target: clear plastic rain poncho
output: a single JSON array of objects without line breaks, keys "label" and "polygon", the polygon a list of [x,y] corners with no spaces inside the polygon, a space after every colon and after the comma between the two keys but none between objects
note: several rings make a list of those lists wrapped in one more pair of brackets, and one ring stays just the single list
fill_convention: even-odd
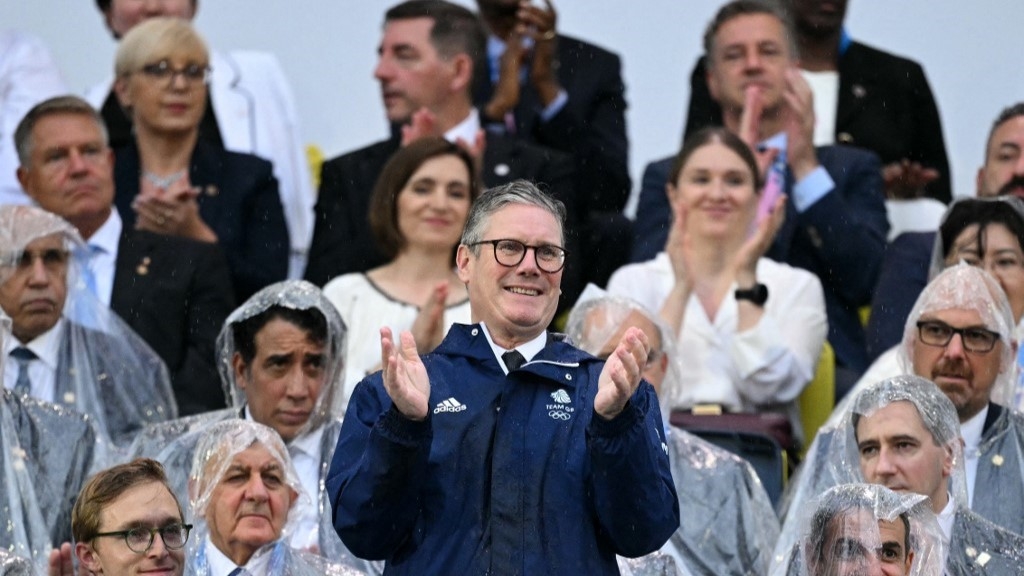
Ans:
[{"label": "clear plastic rain poncho", "polygon": [[32,565],[27,559],[17,556],[11,555],[4,550],[0,550],[0,576],[35,576],[36,572],[33,569]]},{"label": "clear plastic rain poncho", "polygon": [[[362,572],[335,564],[322,557],[296,550],[288,546],[287,539],[296,519],[294,512],[298,501],[310,496],[304,493],[286,446],[276,431],[259,423],[238,419],[220,422],[209,427],[197,445],[189,477],[190,493],[190,516],[195,526],[194,537],[189,538],[188,549],[187,575],[210,576],[209,547],[213,545],[206,516],[217,503],[214,499],[217,486],[223,481],[236,456],[255,445],[262,446],[281,466],[284,482],[294,493],[287,518],[277,539],[259,548],[247,562],[248,567],[261,564],[265,555],[265,574],[271,576],[358,575]],[[248,505],[240,499],[239,506]]]},{"label": "clear plastic rain poncho", "polygon": [[[951,203],[943,218],[934,246],[930,271],[930,278],[936,277],[946,266],[946,256],[952,244],[963,230],[982,219],[990,225],[1001,223],[1013,233],[1014,229],[1008,222],[1014,222],[1018,228],[1024,227],[1024,200],[1015,196],[998,196],[986,198],[960,198]],[[1002,264],[998,262],[994,265],[997,281],[1007,294],[1008,298],[1011,302],[1024,296],[1020,294],[1010,294],[1010,291],[1024,290],[1024,285],[1017,286],[1012,282],[1001,282],[998,275],[1002,271],[1012,279],[1019,277],[1020,272],[1019,267],[1012,263]],[[1018,410],[1024,410],[1024,350],[1018,349],[1017,362],[1017,378],[1013,398],[1008,405]],[[1024,317],[1015,317],[1014,337],[1019,343],[1024,334]],[[993,214],[993,210],[1002,209],[1002,213],[998,215]],[[970,264],[979,265],[972,256]]]},{"label": "clear plastic rain poncho", "polygon": [[[31,559],[40,570],[45,568],[51,545],[71,540],[70,519],[73,502],[88,474],[94,455],[96,434],[86,416],[62,407],[17,394],[10,390],[0,388],[0,549],[15,556]],[[0,351],[10,338],[11,320],[0,311]],[[0,374],[3,369],[6,355],[0,354]]]},{"label": "clear plastic rain poncho", "polygon": [[[791,510],[802,509],[817,495],[834,486],[866,481],[861,471],[861,459],[854,422],[896,402],[907,402],[913,406],[931,440],[943,449],[951,463],[951,471],[944,487],[952,502],[941,511],[951,529],[951,537],[943,535],[944,548],[948,554],[943,565],[949,574],[1004,574],[998,567],[1021,557],[1023,539],[997,526],[969,510],[963,448],[958,417],[952,402],[930,380],[908,374],[881,381],[857,393],[833,426],[819,432],[814,453],[809,453],[795,493],[804,497],[791,503]],[[776,550],[776,568],[786,561],[786,554],[799,534],[798,518],[792,514],[786,520]],[[898,474],[893,472],[893,481],[897,483],[906,481]],[[986,572],[977,572],[980,566],[986,566]]]},{"label": "clear plastic rain poncho", "polygon": [[325,487],[326,474],[332,459],[341,423],[340,412],[333,404],[340,399],[335,392],[340,389],[344,360],[346,328],[335,308],[313,284],[299,280],[289,280],[270,285],[254,295],[228,317],[217,341],[219,372],[230,407],[223,410],[187,417],[149,427],[140,434],[130,450],[132,457],[147,456],[158,460],[165,466],[171,486],[182,501],[187,500],[187,479],[196,445],[211,426],[219,422],[241,418],[246,402],[245,393],[237,383],[232,363],[236,350],[233,326],[276,306],[299,310],[318,310],[327,321],[328,340],[325,344],[325,380],[311,418],[297,436],[308,433],[321,426],[319,494],[312,494],[312,503],[319,519],[319,550],[325,557],[351,565],[364,566],[363,561],[358,560],[345,548],[333,527],[331,509]]},{"label": "clear plastic rain poncho", "polygon": [[[668,432],[670,463],[682,513],[681,524],[661,550],[674,557],[679,570],[697,574],[734,575],[765,575],[771,561],[771,552],[779,532],[779,524],[769,499],[755,472],[746,461],[681,429],[671,428]],[[658,329],[662,352],[668,356],[668,366],[659,390],[659,401],[663,407],[668,405],[680,382],[672,332],[640,305],[626,298],[611,296],[589,285],[570,313],[566,331],[569,338],[583,350],[596,355],[611,348],[628,325],[635,325],[641,317],[652,323]]]},{"label": "clear plastic rain poncho", "polygon": [[[177,409],[166,368],[159,356],[119,318],[95,297],[89,287],[91,277],[85,259],[86,248],[76,230],[63,219],[34,207],[22,206],[1,206],[0,211],[0,284],[14,281],[26,248],[31,242],[57,234],[72,255],[67,264],[67,291],[61,320],[54,326],[60,330],[54,382],[54,402],[90,416],[103,436],[117,445],[127,445],[145,425],[176,417]],[[14,342],[6,345],[5,353],[16,346],[29,343]],[[101,467],[109,463],[101,460],[96,463]]]},{"label": "clear plastic rain poncho", "polygon": [[787,552],[785,565],[772,574],[794,576],[813,576],[893,574],[919,576],[937,576],[943,573],[942,562],[943,550],[941,532],[926,498],[915,494],[899,494],[879,485],[854,483],[833,487],[801,509],[799,540]]}]

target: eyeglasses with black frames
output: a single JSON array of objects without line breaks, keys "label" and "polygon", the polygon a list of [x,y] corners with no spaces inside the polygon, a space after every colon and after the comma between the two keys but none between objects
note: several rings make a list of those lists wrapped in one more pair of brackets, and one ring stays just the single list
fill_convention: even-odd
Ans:
[{"label": "eyeglasses with black frames", "polygon": [[474,246],[486,244],[492,245],[496,261],[501,265],[507,267],[517,267],[524,259],[528,249],[533,249],[536,266],[545,273],[557,273],[564,267],[566,257],[568,253],[565,249],[559,246],[546,244],[536,245],[528,245],[515,239],[498,239],[476,242],[469,245]]},{"label": "eyeglasses with black frames", "polygon": [[939,347],[947,346],[955,334],[960,335],[964,349],[970,352],[981,353],[986,353],[992,350],[1000,338],[999,333],[982,328],[975,327],[961,328],[955,328],[943,322],[934,320],[926,320],[915,323],[918,329],[920,341],[927,345]]},{"label": "eyeglasses with black frames", "polygon": [[166,60],[160,61],[142,66],[140,70],[144,75],[156,81],[160,81],[165,82],[168,86],[173,84],[175,77],[179,75],[188,83],[207,83],[212,69],[207,65],[195,63],[191,63],[179,68],[175,68]]},{"label": "eyeglasses with black frames", "polygon": [[194,526],[190,524],[175,523],[157,528],[138,527],[126,530],[101,533],[97,534],[93,537],[123,537],[126,544],[131,551],[140,554],[146,553],[152,546],[156,534],[159,533],[166,548],[170,550],[178,550],[184,547],[187,541],[190,531]]}]

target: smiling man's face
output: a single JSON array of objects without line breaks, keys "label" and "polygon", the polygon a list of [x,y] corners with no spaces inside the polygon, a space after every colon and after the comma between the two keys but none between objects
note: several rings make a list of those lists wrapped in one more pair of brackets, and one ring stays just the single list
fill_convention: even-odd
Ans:
[{"label": "smiling man's face", "polygon": [[[534,249],[528,249],[518,266],[504,266],[496,260],[493,245],[484,243],[472,248],[460,245],[457,256],[458,275],[468,288],[473,321],[484,323],[495,342],[508,350],[534,338],[544,331],[554,316],[560,294],[561,270],[552,274],[538,268]],[[482,237],[483,241],[506,239],[516,240],[530,246],[562,246],[562,229],[554,215],[541,207],[524,204],[510,204],[489,215]]]},{"label": "smiling man's face", "polygon": [[244,565],[257,549],[280,538],[288,513],[298,496],[287,482],[284,464],[263,445],[256,443],[234,456],[230,464],[213,489],[206,512],[206,520],[209,526],[210,539],[217,548],[239,565]]}]

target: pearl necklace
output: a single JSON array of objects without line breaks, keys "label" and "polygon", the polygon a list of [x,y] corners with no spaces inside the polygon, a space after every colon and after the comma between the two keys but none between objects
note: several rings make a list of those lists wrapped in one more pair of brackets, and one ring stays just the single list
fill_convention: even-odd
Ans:
[{"label": "pearl necklace", "polygon": [[147,171],[144,172],[143,177],[158,188],[166,190],[170,186],[182,178],[186,175],[186,171],[184,170],[165,176],[159,176],[151,172]]}]

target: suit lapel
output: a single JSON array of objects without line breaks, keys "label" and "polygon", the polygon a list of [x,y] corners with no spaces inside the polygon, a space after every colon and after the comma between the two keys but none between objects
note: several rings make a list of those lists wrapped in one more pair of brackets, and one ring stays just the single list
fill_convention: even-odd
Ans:
[{"label": "suit lapel", "polygon": [[[838,127],[848,125],[851,119],[859,115],[873,95],[875,87],[869,76],[869,71],[865,69],[861,49],[857,43],[853,42],[840,60],[838,68],[839,76],[839,89],[835,130],[838,131]],[[838,139],[838,143],[844,143]]]},{"label": "suit lapel", "polygon": [[210,85],[211,99],[225,149],[231,150],[254,150],[255,140],[253,106],[250,95],[239,87],[241,80],[240,70],[233,60],[225,54],[213,52],[211,66],[213,70]]}]

